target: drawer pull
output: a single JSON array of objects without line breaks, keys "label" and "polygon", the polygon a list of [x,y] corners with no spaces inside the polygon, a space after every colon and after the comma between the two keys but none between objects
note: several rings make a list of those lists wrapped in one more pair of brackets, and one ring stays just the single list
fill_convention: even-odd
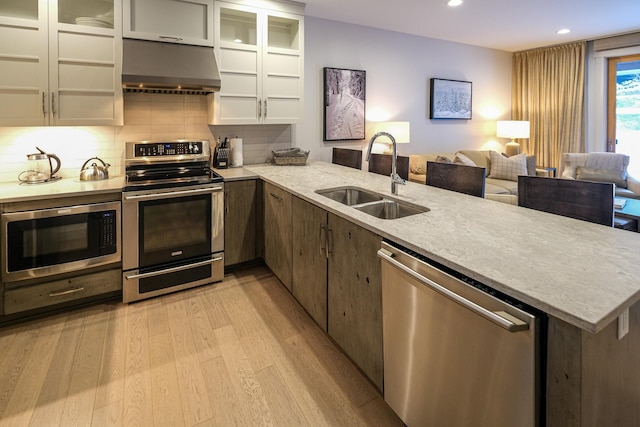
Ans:
[{"label": "drawer pull", "polygon": [[79,287],[77,288],[73,288],[61,291],[55,292],[50,292],[49,297],[57,297],[71,294],[79,292],[84,291],[85,287]]}]

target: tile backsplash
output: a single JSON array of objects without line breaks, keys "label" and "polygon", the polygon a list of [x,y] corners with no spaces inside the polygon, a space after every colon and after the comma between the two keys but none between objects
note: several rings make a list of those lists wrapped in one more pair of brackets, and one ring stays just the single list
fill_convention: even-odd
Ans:
[{"label": "tile backsplash", "polygon": [[244,164],[262,163],[269,157],[272,150],[291,146],[291,125],[207,126],[207,105],[205,96],[169,94],[124,93],[124,126],[60,127],[0,127],[0,182],[17,182],[19,173],[26,169],[26,155],[37,152],[36,146],[61,158],[62,166],[59,175],[66,178],[77,177],[84,162],[93,157],[98,157],[112,166],[109,170],[111,176],[122,175],[124,171],[123,162],[125,141],[185,139],[206,139],[215,142],[216,137],[243,137],[243,152]]}]

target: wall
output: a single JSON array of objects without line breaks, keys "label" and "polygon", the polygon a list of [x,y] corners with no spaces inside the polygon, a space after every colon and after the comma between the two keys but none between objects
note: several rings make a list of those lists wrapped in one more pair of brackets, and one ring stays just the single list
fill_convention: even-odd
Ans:
[{"label": "wall", "polygon": [[[365,148],[369,140],[336,142],[323,142],[323,67],[366,70],[366,108],[367,122],[388,120],[411,121],[411,143],[398,146],[400,154],[443,151],[452,152],[458,149],[488,147],[502,151],[505,141],[495,141],[495,120],[510,119],[511,91],[511,53],[381,30],[305,16],[305,93],[304,122],[294,126],[293,142],[295,146],[311,150],[311,159],[330,161],[332,147]],[[472,82],[472,120],[429,120],[429,79],[433,77]]]}]

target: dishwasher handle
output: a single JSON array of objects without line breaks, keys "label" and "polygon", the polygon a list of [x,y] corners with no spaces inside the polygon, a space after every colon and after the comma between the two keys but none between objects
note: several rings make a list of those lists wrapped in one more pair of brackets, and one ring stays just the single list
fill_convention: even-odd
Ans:
[{"label": "dishwasher handle", "polygon": [[475,303],[440,285],[410,268],[393,257],[393,253],[383,248],[377,251],[379,257],[408,274],[420,282],[475,313],[503,328],[510,332],[515,332],[524,331],[529,329],[528,323],[503,311],[492,311]]}]

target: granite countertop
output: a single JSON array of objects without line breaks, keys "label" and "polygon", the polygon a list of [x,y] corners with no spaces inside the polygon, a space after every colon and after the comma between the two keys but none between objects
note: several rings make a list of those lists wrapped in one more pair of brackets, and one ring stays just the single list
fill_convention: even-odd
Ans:
[{"label": "granite countertop", "polygon": [[[399,186],[398,196],[391,196],[389,177],[321,162],[313,162],[305,166],[250,165],[245,167],[266,181],[283,188],[297,196],[464,274],[584,330],[597,333],[640,298],[640,235],[635,233],[444,190],[410,182]],[[429,212],[393,220],[378,219],[320,195],[315,190],[346,185],[361,187],[430,208]]]},{"label": "granite countertop", "polygon": [[105,180],[97,181],[81,181],[77,178],[63,178],[59,180],[41,184],[21,184],[18,182],[4,182],[0,183],[0,203],[5,203],[34,200],[35,199],[48,199],[69,196],[81,196],[84,194],[94,194],[118,192],[122,191],[125,177],[117,176]]}]

